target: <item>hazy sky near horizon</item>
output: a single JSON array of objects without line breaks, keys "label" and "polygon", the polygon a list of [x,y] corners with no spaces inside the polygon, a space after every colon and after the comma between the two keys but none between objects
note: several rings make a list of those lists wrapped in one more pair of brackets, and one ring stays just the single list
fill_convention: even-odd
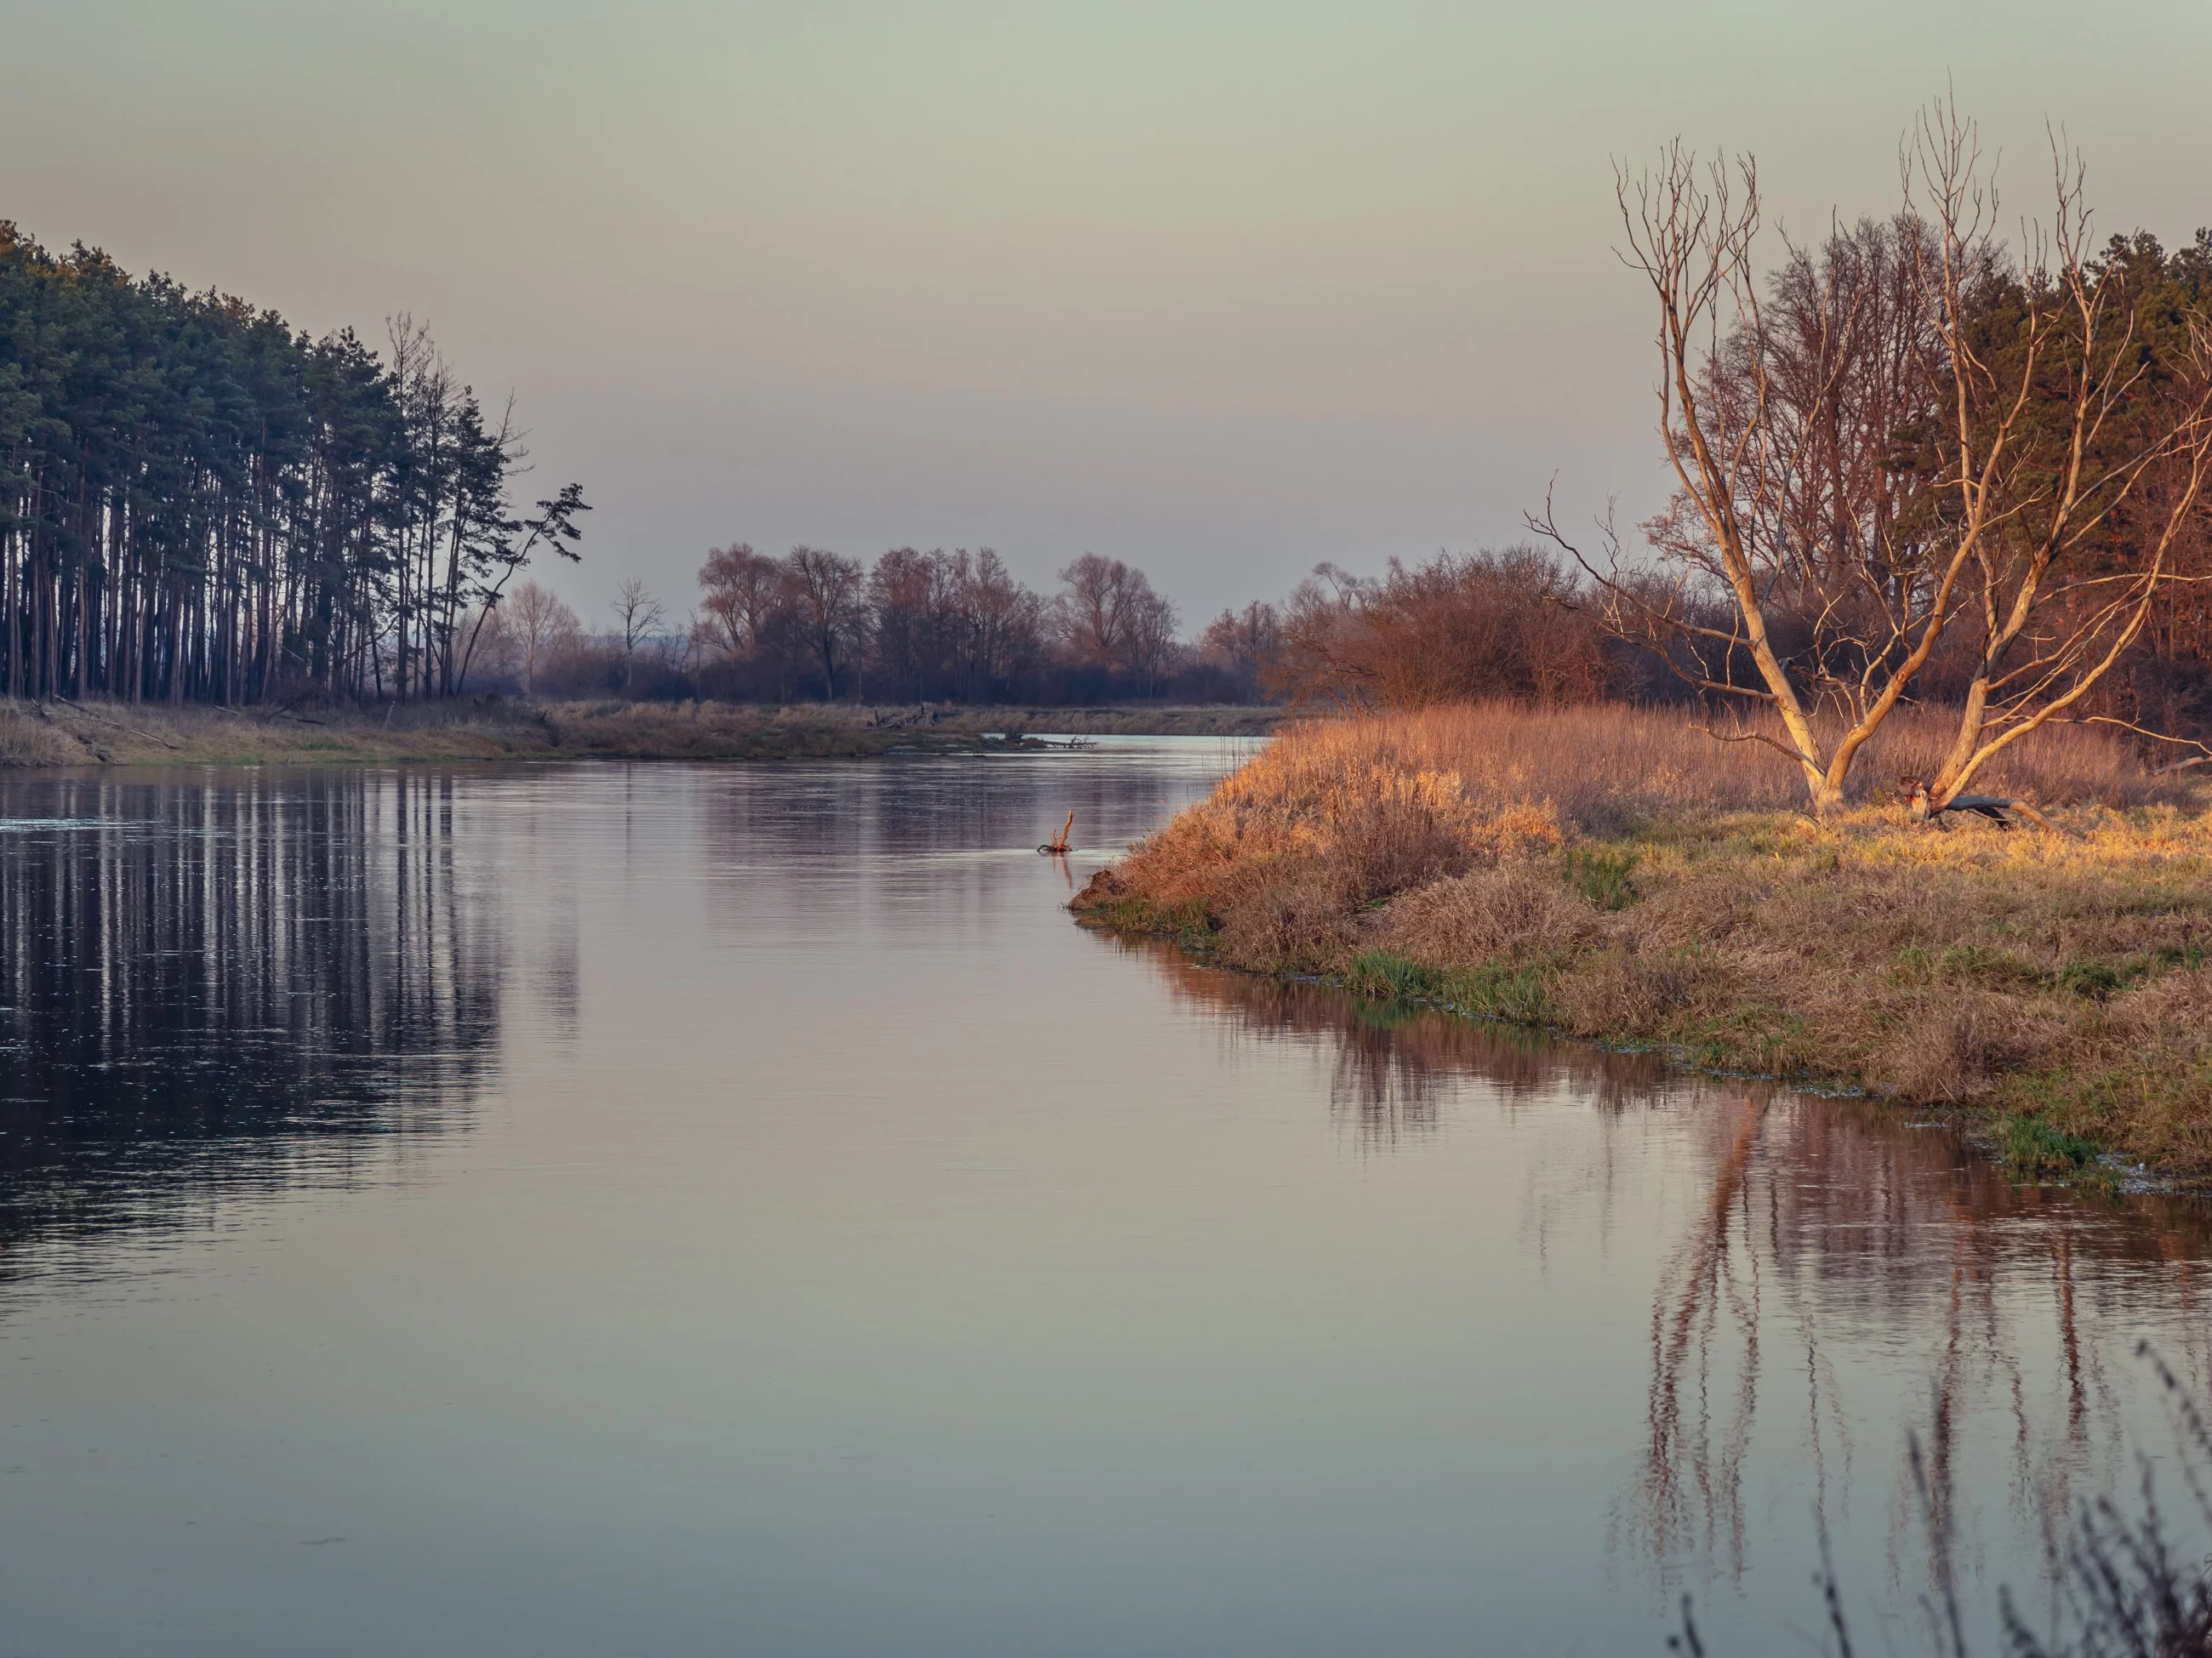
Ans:
[{"label": "hazy sky near horizon", "polygon": [[591,611],[635,572],[684,610],[708,545],[994,546],[1033,584],[1085,550],[1142,564],[1195,625],[1224,604],[1279,593],[1321,558],[1353,567],[1510,540],[1555,473],[1567,509],[1644,514],[1661,498],[1645,295],[1617,261],[1611,158],[1644,159],[1671,137],[1758,153],[1771,216],[1799,234],[1896,205],[1898,135],[1948,76],[2001,159],[2007,211],[2038,212],[2048,194],[2047,118],[2085,150],[2100,228],[2184,239],[2212,217],[2201,88],[2212,61],[2212,5],[2198,0],[1768,5],[1187,0],[735,3],[698,0],[0,0],[0,212],[51,245],[96,243],[127,266],[240,293],[316,331],[412,312],[481,392],[515,392],[544,484],[579,477],[592,503],[585,565],[558,585]]}]

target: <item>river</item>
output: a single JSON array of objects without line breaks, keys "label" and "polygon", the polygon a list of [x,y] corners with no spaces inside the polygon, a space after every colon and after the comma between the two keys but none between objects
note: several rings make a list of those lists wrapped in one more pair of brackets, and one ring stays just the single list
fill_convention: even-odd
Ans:
[{"label": "river", "polygon": [[[2176,1200],[2012,1188],[1939,1123],[1277,983],[1077,929],[1061,906],[1091,869],[1207,787],[1235,756],[1215,740],[1109,741],[1085,753],[811,764],[17,774],[0,796],[0,1655],[1226,1655],[1658,1654],[1686,1591],[1716,1654],[1790,1650],[1817,1623],[1820,1527],[1864,1650],[1916,1650],[1919,1600],[1947,1555],[1981,1630],[2004,1582],[2039,1612],[2051,1521],[2080,1497],[2133,1492],[2142,1454],[2180,1497],[2163,1399],[2139,1339],[2212,1397],[2203,1212]],[[1033,851],[1074,810],[1077,853],[1064,863]],[[1948,1551],[1930,1548],[1928,1502],[1953,1515]]]}]

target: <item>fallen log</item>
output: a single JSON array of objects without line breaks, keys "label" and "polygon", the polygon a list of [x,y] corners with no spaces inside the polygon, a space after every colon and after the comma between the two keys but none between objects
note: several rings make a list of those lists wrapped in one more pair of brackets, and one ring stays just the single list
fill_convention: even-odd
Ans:
[{"label": "fallen log", "polygon": [[2045,829],[2056,832],[2056,827],[2032,805],[2017,799],[1989,795],[1960,793],[1938,805],[1934,804],[1926,783],[1910,775],[1899,778],[1899,789],[1907,796],[1911,817],[1917,822],[1937,822],[1947,812],[1965,812],[1982,816],[2007,831],[2017,827],[2006,814],[2014,813]]},{"label": "fallen log", "polygon": [[1060,832],[1054,841],[1039,846],[1036,850],[1042,854],[1059,855],[1066,853],[1070,849],[1070,835],[1075,814],[1071,811]]}]

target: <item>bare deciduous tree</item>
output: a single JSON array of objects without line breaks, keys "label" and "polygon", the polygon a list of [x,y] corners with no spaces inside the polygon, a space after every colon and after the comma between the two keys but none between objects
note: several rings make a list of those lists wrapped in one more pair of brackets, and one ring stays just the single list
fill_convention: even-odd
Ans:
[{"label": "bare deciduous tree", "polygon": [[1139,603],[1139,593],[1151,592],[1147,578],[1122,562],[1085,552],[1059,573],[1065,587],[1055,604],[1057,626],[1065,647],[1076,657],[1100,666],[1121,665],[1125,662],[1128,633]]},{"label": "bare deciduous tree", "polygon": [[627,689],[631,682],[636,651],[641,642],[662,626],[665,619],[665,607],[652,596],[642,580],[632,577],[621,583],[611,607],[617,624],[617,633],[623,655],[623,687]]},{"label": "bare deciduous tree", "polygon": [[1028,667],[1042,649],[1045,617],[1043,600],[1012,577],[994,550],[985,546],[972,559],[964,549],[954,554],[951,578],[957,598],[958,622],[952,644],[951,676],[965,697],[976,698]]},{"label": "bare deciduous tree", "polygon": [[1275,605],[1263,601],[1251,601],[1241,610],[1225,609],[1205,629],[1199,644],[1204,660],[1226,672],[1243,696],[1256,694],[1263,677],[1273,671],[1282,644],[1281,617]]},{"label": "bare deciduous tree", "polygon": [[834,701],[838,693],[838,677],[865,623],[863,568],[859,562],[827,550],[802,545],[795,547],[783,562],[785,589],[792,612],[822,672],[825,698]]},{"label": "bare deciduous tree", "polygon": [[[1908,205],[1922,196],[1936,233],[1923,247],[1918,276],[1940,339],[1945,428],[1934,483],[1956,528],[1948,554],[1965,591],[1960,620],[1973,655],[1955,741],[1928,790],[1928,805],[1942,811],[2002,749],[2050,720],[2069,717],[2142,631],[2160,592],[2177,578],[2172,558],[2212,462],[2212,340],[2192,318],[2182,360],[2160,366],[2181,381],[2180,393],[2144,412],[2134,405],[2154,366],[2139,346],[2130,297],[2118,272],[2094,266],[2080,159],[2054,143],[2055,210],[2047,240],[2031,240],[2021,278],[1993,304],[1972,290],[1973,274],[1995,262],[1988,249],[1997,195],[1981,178],[1974,126],[1940,105],[1923,115],[1905,165]],[[2122,550],[2109,547],[2105,532],[2122,508],[2149,509],[2137,542]]]},{"label": "bare deciduous tree", "polygon": [[740,542],[710,550],[698,577],[704,593],[701,606],[705,614],[703,622],[720,649],[736,658],[762,651],[782,598],[782,573],[777,560],[755,552],[750,544]]},{"label": "bare deciduous tree", "polygon": [[1149,695],[1172,665],[1177,653],[1177,617],[1173,604],[1154,589],[1143,570],[1088,552],[1060,572],[1065,589],[1055,603],[1055,623],[1064,647],[1076,660],[1100,668],[1126,670],[1137,678]]},{"label": "bare deciduous tree", "polygon": [[941,552],[926,554],[908,546],[888,550],[878,558],[866,580],[872,661],[880,676],[878,695],[886,691],[895,699],[919,702],[929,667],[942,657],[947,630],[953,623],[955,604],[950,559]]},{"label": "bare deciduous tree", "polygon": [[555,657],[580,636],[580,623],[574,611],[550,591],[535,581],[526,581],[500,603],[493,612],[512,653],[514,667],[525,694],[533,694],[538,680]]},{"label": "bare deciduous tree", "polygon": [[[2203,333],[2192,328],[2185,361],[2164,366],[2189,388],[2147,416],[2130,396],[2147,373],[2119,278],[2089,261],[2080,163],[2056,145],[2054,221],[2025,234],[2017,267],[1997,236],[1997,195],[1983,172],[1972,125],[1942,103],[1923,113],[1903,151],[1905,209],[1890,226],[1833,236],[1818,258],[1796,248],[1770,284],[1753,263],[1760,214],[1756,168],[1748,159],[1704,167],[1678,143],[1640,180],[1616,175],[1629,264],[1646,276],[1657,305],[1661,435],[1678,491],[1650,531],[1662,570],[1629,568],[1608,525],[1603,558],[1585,558],[1547,509],[1529,524],[1572,554],[1595,581],[1594,610],[1614,635],[1652,647],[1699,690],[1765,706],[1781,730],[1740,733],[1780,749],[1800,769],[1816,816],[1839,808],[1853,761],[1945,649],[1972,649],[1957,743],[1924,799],[1938,812],[1955,802],[1989,758],[2039,724],[2069,717],[2142,630],[2157,594],[2176,577],[2169,554],[2198,495],[2212,440]],[[2149,478],[2161,484],[2155,521],[2118,557],[2104,532]]]}]

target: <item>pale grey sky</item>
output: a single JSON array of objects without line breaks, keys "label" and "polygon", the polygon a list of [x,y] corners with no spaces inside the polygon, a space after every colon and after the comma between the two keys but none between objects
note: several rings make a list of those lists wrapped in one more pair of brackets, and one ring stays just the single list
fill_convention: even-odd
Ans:
[{"label": "pale grey sky", "polygon": [[1087,549],[1143,564],[1195,623],[1225,604],[1280,592],[1319,558],[1354,565],[1508,540],[1555,471],[1569,507],[1646,512],[1661,493],[1638,281],[1615,264],[1610,157],[1644,157],[1670,137],[1757,151],[1773,214],[1798,232],[1895,205],[1897,135],[1948,76],[2002,159],[2008,210],[2040,207],[2051,117],[2086,150],[2100,226],[2185,238],[2212,213],[2203,173],[2212,7],[2199,0],[1765,5],[1191,0],[578,3],[575,0],[0,0],[0,211],[51,244],[96,242],[127,265],[241,293],[314,330],[415,313],[481,391],[517,390],[545,483],[579,477],[593,504],[586,565],[560,585],[593,612],[633,570],[683,608],[708,544],[994,545],[1033,583]]}]

